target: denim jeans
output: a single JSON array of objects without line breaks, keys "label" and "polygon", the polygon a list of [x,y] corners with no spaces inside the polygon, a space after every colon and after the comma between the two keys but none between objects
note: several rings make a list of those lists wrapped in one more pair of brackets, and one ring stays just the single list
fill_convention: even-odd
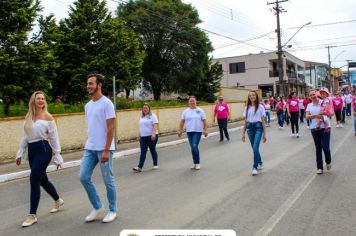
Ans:
[{"label": "denim jeans", "polygon": [[258,165],[258,164],[262,164],[261,155],[260,157],[259,147],[263,132],[263,129],[262,122],[253,122],[255,123],[248,122],[247,125],[247,133],[253,150],[254,158],[253,169],[257,169]]},{"label": "denim jeans", "polygon": [[312,128],[311,132],[314,142],[316,150],[316,159],[317,169],[319,169],[323,170],[323,166],[322,151],[324,151],[325,159],[326,164],[330,164],[331,162],[330,139],[331,132],[325,132],[325,129],[319,129],[321,130],[313,129]]},{"label": "denim jeans", "polygon": [[220,137],[221,142],[224,138],[224,133],[227,140],[231,139],[229,137],[229,136],[227,128],[228,120],[226,119],[219,119],[217,120],[218,122]]},{"label": "denim jeans", "polygon": [[29,143],[28,147],[28,151],[29,163],[31,171],[30,176],[31,191],[30,198],[30,214],[36,214],[40,199],[40,186],[42,186],[49,195],[56,201],[60,198],[59,197],[53,184],[49,181],[46,173],[46,169],[52,159],[52,149],[48,142],[48,141],[44,140],[32,143]]},{"label": "denim jeans", "polygon": [[102,163],[100,162],[103,151],[85,150],[81,163],[80,170],[80,181],[84,187],[87,193],[89,199],[94,209],[99,209],[103,206],[101,202],[95,186],[92,180],[92,174],[95,167],[99,163],[103,180],[106,187],[107,198],[109,203],[109,210],[112,212],[117,212],[116,199],[116,186],[115,179],[113,173],[113,151],[110,151],[109,161]]},{"label": "denim jeans", "polygon": [[279,110],[277,111],[278,123],[280,127],[283,127],[284,121],[284,114],[283,110]]},{"label": "denim jeans", "polygon": [[344,123],[345,123],[346,111],[346,107],[343,107],[342,114],[341,122]]},{"label": "denim jeans", "polygon": [[346,116],[351,116],[351,108],[352,104],[350,102],[349,104],[345,104],[347,105],[346,110]]},{"label": "denim jeans", "polygon": [[200,159],[198,146],[201,139],[202,132],[187,132],[187,135],[191,149],[193,160],[194,164],[200,164]]},{"label": "denim jeans", "polygon": [[266,111],[265,113],[266,117],[265,120],[266,118],[266,123],[269,124],[270,124],[270,111]]},{"label": "denim jeans", "polygon": [[147,151],[149,147],[149,151],[150,150],[153,162],[153,165],[156,166],[158,165],[158,155],[156,149],[156,145],[158,141],[158,135],[156,135],[156,137],[155,141],[152,141],[151,136],[148,136],[140,137],[140,147],[141,151],[139,163],[138,167],[141,168],[143,168],[146,158]]}]

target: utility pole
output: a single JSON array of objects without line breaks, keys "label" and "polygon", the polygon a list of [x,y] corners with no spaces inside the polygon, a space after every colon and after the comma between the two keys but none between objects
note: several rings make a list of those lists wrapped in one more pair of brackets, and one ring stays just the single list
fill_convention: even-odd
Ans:
[{"label": "utility pole", "polygon": [[330,52],[330,48],[337,47],[335,46],[329,46],[325,47],[328,49],[328,59],[329,71],[328,69],[331,83],[331,89],[332,91],[330,92],[335,92],[333,91],[334,85],[334,79],[332,75],[331,74],[331,67]]},{"label": "utility pole", "polygon": [[279,95],[282,95],[287,96],[287,89],[284,83],[284,65],[282,55],[283,54],[281,40],[280,18],[279,14],[282,13],[287,12],[282,8],[281,8],[279,4],[285,2],[289,1],[287,0],[278,0],[275,2],[267,3],[267,5],[275,4],[275,7],[272,8],[276,11],[275,12],[277,20],[277,27],[276,31],[277,35],[277,49],[278,63],[279,71],[278,69],[279,81]]},{"label": "utility pole", "polygon": [[353,60],[346,60],[348,68],[348,84],[351,86],[350,69],[350,67],[349,63]]}]

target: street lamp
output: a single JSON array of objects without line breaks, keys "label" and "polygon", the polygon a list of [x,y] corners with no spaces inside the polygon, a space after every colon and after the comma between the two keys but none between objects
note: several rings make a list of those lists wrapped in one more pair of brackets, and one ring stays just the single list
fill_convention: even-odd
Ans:
[{"label": "street lamp", "polygon": [[289,48],[292,46],[288,44],[295,35],[304,27],[311,24],[313,22],[309,22],[303,25],[288,39],[286,43],[282,46],[281,42],[280,27],[279,19],[279,15],[277,15],[277,26],[278,52],[277,50],[279,69],[279,77],[280,93],[283,93],[283,95],[287,96],[287,90],[285,85],[284,87],[284,65],[282,56],[283,52],[283,48],[285,48],[287,44],[288,49]]}]

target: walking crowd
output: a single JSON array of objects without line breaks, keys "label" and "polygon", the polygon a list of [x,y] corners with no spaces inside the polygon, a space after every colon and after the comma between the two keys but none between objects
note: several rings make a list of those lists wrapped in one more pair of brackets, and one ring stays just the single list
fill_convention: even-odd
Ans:
[{"label": "walking crowd", "polygon": [[[249,91],[246,104],[243,112],[244,122],[241,139],[245,143],[247,134],[253,152],[252,175],[256,176],[263,168],[263,162],[259,148],[261,142],[267,142],[267,128],[271,123],[271,116],[276,112],[279,130],[283,130],[285,124],[291,126],[291,137],[300,138],[300,125],[305,119],[313,137],[316,153],[316,174],[323,174],[324,170],[323,151],[325,157],[326,169],[331,171],[331,164],[332,160],[330,146],[332,119],[334,115],[336,119],[335,128],[342,128],[347,116],[350,120],[353,113],[355,137],[356,135],[356,94],[336,92],[333,96],[326,87],[319,90],[311,90],[306,98],[301,94],[298,98],[296,92],[291,92],[286,100],[283,96],[275,98],[268,96],[266,100],[262,100],[257,91]],[[91,222],[97,219],[105,210],[92,179],[94,168],[99,165],[103,181],[105,185],[108,204],[108,210],[102,220],[103,224],[114,221],[117,216],[116,184],[113,167],[113,154],[115,150],[114,136],[116,113],[113,103],[102,92],[105,78],[99,74],[92,74],[87,76],[87,84],[86,88],[92,99],[85,105],[85,116],[88,126],[88,136],[85,145],[79,173],[79,179],[93,208],[85,218],[85,222]],[[60,153],[61,149],[56,124],[53,117],[47,110],[45,94],[40,91],[35,91],[28,102],[28,112],[25,119],[24,132],[16,158],[16,164],[20,166],[21,160],[28,156],[31,171],[30,178],[30,210],[22,225],[24,227],[31,226],[37,222],[36,214],[40,199],[40,186],[54,199],[54,204],[50,212],[57,213],[64,204],[64,200],[60,197],[45,171],[52,159],[58,169],[63,167],[64,162]],[[199,145],[202,135],[208,136],[206,116],[205,111],[197,105],[197,97],[189,96],[188,107],[182,113],[178,128],[178,136],[182,137],[184,129],[190,145],[193,165],[189,168],[195,172],[201,169],[201,159],[199,151]],[[132,168],[133,172],[138,173],[143,171],[148,149],[151,153],[154,171],[159,168],[156,147],[159,138],[158,129],[159,120],[156,115],[152,112],[149,104],[145,103],[142,107],[142,112],[138,123],[139,131],[138,136],[141,152],[138,165]],[[214,109],[214,120],[217,120],[220,136],[219,142],[230,141],[230,136],[227,128],[231,110],[230,106],[225,102],[223,97],[219,96]]]}]

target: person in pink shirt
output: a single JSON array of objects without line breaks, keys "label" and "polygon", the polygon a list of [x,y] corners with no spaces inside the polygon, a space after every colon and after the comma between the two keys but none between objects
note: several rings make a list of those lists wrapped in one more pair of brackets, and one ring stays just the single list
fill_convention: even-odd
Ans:
[{"label": "person in pink shirt", "polygon": [[355,137],[356,135],[356,93],[354,93],[354,95],[352,99],[353,117],[354,115],[354,125]]},{"label": "person in pink shirt", "polygon": [[229,135],[227,128],[228,118],[229,120],[230,114],[230,110],[228,104],[224,102],[224,100],[222,96],[219,96],[218,98],[218,102],[215,106],[214,113],[214,120],[217,119],[219,128],[220,136],[220,141],[221,143],[224,139],[224,135],[222,134],[225,134],[225,136],[228,141],[230,140]]},{"label": "person in pink shirt", "polygon": [[284,107],[285,105],[280,96],[279,98],[278,96],[277,101],[276,107],[277,113],[278,122],[279,126],[279,129],[283,129],[284,117]]},{"label": "person in pink shirt", "polygon": [[288,99],[286,104],[288,113],[289,118],[290,117],[292,133],[291,137],[295,137],[299,138],[299,122],[298,124],[299,116],[299,101],[296,95],[296,92],[291,92]]},{"label": "person in pink shirt", "polygon": [[336,118],[336,128],[340,128],[344,126],[341,123],[341,115],[343,107],[343,104],[344,102],[341,96],[340,97],[340,92],[336,92],[335,95],[335,96],[332,101],[333,102],[334,110]]},{"label": "person in pink shirt", "polygon": [[325,87],[324,87],[320,89],[319,94],[321,102],[321,107],[322,109],[320,114],[323,115],[323,118],[318,120],[317,122],[317,126],[318,130],[321,126],[321,123],[324,123],[325,127],[325,132],[330,132],[331,127],[330,124],[330,117],[334,114],[333,103],[332,104],[330,97],[329,99],[330,94],[327,88]]}]

